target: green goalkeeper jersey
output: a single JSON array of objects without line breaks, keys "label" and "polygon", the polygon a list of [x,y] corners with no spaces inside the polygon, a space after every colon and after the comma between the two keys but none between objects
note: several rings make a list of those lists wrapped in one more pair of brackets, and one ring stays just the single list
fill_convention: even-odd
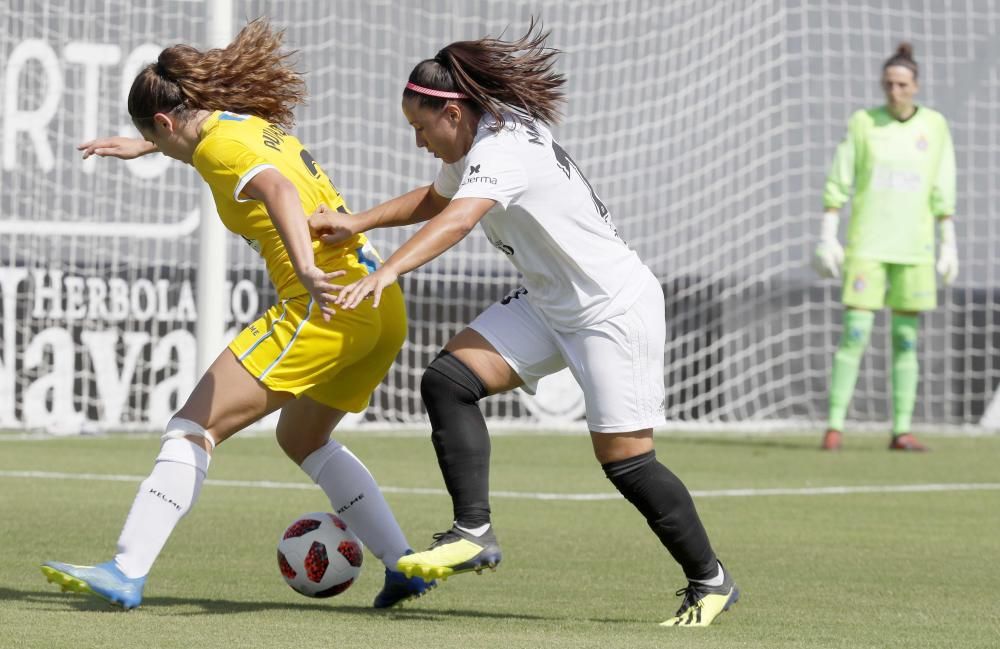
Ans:
[{"label": "green goalkeeper jersey", "polygon": [[956,170],[953,146],[946,119],[939,113],[921,105],[908,120],[898,121],[883,107],[856,111],[850,119],[846,137],[838,146],[826,181],[823,199],[825,209],[838,209],[853,196],[846,251],[849,256],[900,264],[934,263],[934,227],[936,217],[953,216],[955,206]]}]

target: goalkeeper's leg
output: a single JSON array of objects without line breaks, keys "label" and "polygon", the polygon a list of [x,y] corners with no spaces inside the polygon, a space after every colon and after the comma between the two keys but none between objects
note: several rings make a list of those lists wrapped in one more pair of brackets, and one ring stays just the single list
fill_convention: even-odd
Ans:
[{"label": "goalkeeper's leg", "polygon": [[917,341],[919,322],[917,314],[905,314],[893,312],[891,325],[893,346],[892,369],[893,417],[893,428],[892,432],[894,436],[910,432],[912,414],[914,409],[919,370],[917,355]]},{"label": "goalkeeper's leg", "polygon": [[893,312],[892,319],[893,359],[892,364],[893,424],[891,450],[923,451],[927,449],[910,434],[911,421],[914,408],[919,377],[919,366],[917,356],[917,342],[919,326],[919,316],[915,313]]},{"label": "goalkeeper's leg", "polygon": [[915,451],[924,451],[928,449],[909,432],[919,377],[919,368],[917,356],[917,343],[919,328],[919,313],[936,308],[936,276],[933,264],[918,265],[894,265],[890,267],[890,288],[887,298],[887,304],[893,310],[891,327],[893,344],[892,369],[893,420],[892,438],[889,445],[890,450]]},{"label": "goalkeeper's leg", "polygon": [[[839,433],[843,430],[848,408],[856,382],[862,357],[869,340],[875,314],[871,311],[848,308],[844,315],[844,325],[838,349],[835,355],[830,385],[828,431],[823,447],[829,450],[835,450],[839,445]],[[835,441],[830,438],[836,437]]]}]

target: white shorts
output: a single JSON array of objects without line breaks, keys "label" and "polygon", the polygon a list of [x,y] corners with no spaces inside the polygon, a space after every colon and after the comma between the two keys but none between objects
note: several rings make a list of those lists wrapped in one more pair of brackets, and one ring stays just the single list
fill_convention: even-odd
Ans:
[{"label": "white shorts", "polygon": [[618,433],[642,430],[664,424],[664,383],[665,310],[662,290],[656,278],[649,273],[646,280],[648,285],[638,300],[627,312],[581,330],[564,332],[554,330],[526,298],[521,288],[486,309],[468,326],[480,334],[491,344],[523,381],[523,389],[533,395],[539,379],[568,367],[584,392],[588,428],[594,432]]}]

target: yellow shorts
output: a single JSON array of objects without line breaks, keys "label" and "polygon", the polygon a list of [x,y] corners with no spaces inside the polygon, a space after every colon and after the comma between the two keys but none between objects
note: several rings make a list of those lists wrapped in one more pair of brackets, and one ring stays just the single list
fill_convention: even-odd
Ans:
[{"label": "yellow shorts", "polygon": [[879,310],[887,305],[895,311],[912,312],[921,312],[935,309],[937,305],[936,280],[934,264],[896,264],[860,258],[848,258],[843,265],[843,284],[842,301],[846,306],[869,310]]},{"label": "yellow shorts", "polygon": [[[401,348],[407,334],[407,320],[402,292],[397,284],[384,290],[378,309],[372,309],[371,300],[365,300],[354,310],[338,310],[329,322],[324,322],[317,308],[310,308],[311,298],[307,295],[286,299],[273,306],[256,321],[245,328],[228,346],[247,370],[269,389],[305,395],[322,404],[349,412],[360,412],[368,406],[372,394],[386,374]],[[345,284],[355,281],[367,273],[365,269],[351,269],[351,273],[334,281]]]}]

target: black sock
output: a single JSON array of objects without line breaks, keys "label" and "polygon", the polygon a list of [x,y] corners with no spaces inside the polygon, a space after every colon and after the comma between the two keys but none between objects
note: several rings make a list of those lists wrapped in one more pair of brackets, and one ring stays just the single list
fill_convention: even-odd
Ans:
[{"label": "black sock", "polygon": [[489,487],[489,468],[491,445],[484,417],[476,402],[487,395],[485,388],[474,372],[448,352],[442,351],[426,369],[421,382],[421,395],[432,425],[432,439],[447,490],[452,497],[454,520],[464,528],[474,528],[490,522]]},{"label": "black sock", "polygon": [[681,566],[688,580],[710,580],[718,575],[717,559],[712,549],[706,532],[700,520],[689,492],[681,480],[655,459],[655,450],[638,456],[601,465],[606,475],[625,498],[635,506],[646,519],[648,524],[672,556]]}]

